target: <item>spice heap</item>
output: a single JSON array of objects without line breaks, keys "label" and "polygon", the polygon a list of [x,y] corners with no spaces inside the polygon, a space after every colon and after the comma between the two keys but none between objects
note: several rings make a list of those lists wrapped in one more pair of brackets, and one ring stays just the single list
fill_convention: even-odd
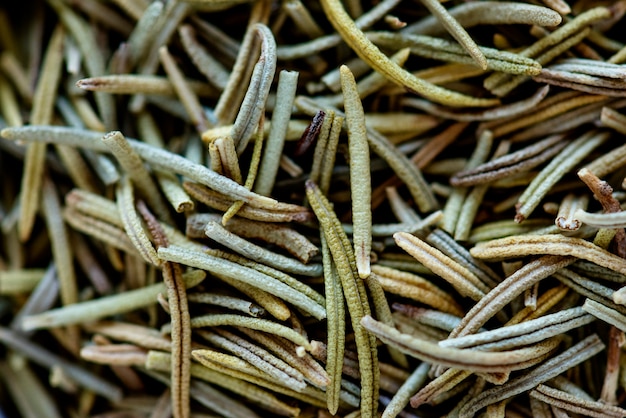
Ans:
[{"label": "spice heap", "polygon": [[0,161],[3,175],[0,191],[0,416],[49,417],[358,417],[473,416],[558,417],[576,414],[603,417],[625,417],[626,246],[625,175],[626,39],[623,31],[626,2],[541,0],[542,5],[498,1],[210,0],[45,0],[28,10],[13,3],[0,10]]}]

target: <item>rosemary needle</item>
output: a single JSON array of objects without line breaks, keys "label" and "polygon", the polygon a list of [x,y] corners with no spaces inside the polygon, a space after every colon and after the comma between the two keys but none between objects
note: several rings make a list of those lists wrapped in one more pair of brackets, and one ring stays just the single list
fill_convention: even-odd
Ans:
[{"label": "rosemary needle", "polygon": [[[43,70],[36,89],[31,118],[33,124],[47,124],[52,123],[54,96],[60,78],[63,42],[65,38],[64,31],[59,27],[52,37],[45,57]],[[20,209],[21,215],[18,222],[19,235],[22,241],[28,239],[34,226],[35,216],[38,205],[43,175],[46,148],[45,144],[31,144],[27,147],[25,159],[25,171],[22,181],[22,192],[20,196]]]},{"label": "rosemary needle", "polygon": [[[135,310],[155,303],[157,295],[165,291],[165,287],[162,283],[147,286],[141,289],[131,290],[114,295],[102,297],[89,301],[81,302],[47,311],[34,315],[26,316],[22,323],[22,328],[27,331],[36,329],[49,328],[72,324],[76,324],[86,321],[92,321],[109,316]],[[197,285],[206,277],[206,273],[197,270],[184,275],[186,287],[192,287]]]},{"label": "rosemary needle", "polygon": [[[191,364],[191,328],[187,297],[187,290],[183,278],[182,268],[179,264],[171,262],[164,262],[162,266],[162,273],[167,292],[172,327],[171,336],[172,341],[171,348],[172,361],[171,368],[171,396],[172,410],[174,418],[188,418],[190,414],[190,386],[191,374],[190,370]],[[138,208],[147,225],[153,239],[158,247],[167,247],[169,243],[164,231],[155,217],[141,201]]]},{"label": "rosemary needle", "polygon": [[496,99],[477,99],[439,87],[417,78],[391,61],[375,46],[370,42],[358,28],[342,6],[339,0],[322,0],[321,3],[330,21],[346,42],[359,56],[376,70],[394,82],[428,98],[436,102],[453,106],[463,106],[467,107],[478,106],[486,107],[496,105],[500,102]]},{"label": "rosemary needle", "polygon": [[372,235],[371,230],[372,219],[371,214],[371,186],[369,149],[363,109],[358,93],[354,77],[347,66],[341,66],[341,82],[344,99],[344,105],[346,113],[346,123],[348,127],[352,206],[354,251],[359,277],[364,279],[370,275],[370,256]]},{"label": "rosemary needle", "polygon": [[327,396],[327,403],[329,412],[336,413],[339,407],[339,399],[341,387],[341,382],[343,366],[343,354],[345,347],[345,313],[343,293],[335,264],[332,260],[330,250],[322,233],[322,250],[324,270],[324,281],[325,287],[328,334],[326,369],[329,378],[329,382],[326,390]]},{"label": "rosemary needle", "polygon": [[350,244],[342,230],[339,222],[326,199],[315,184],[309,181],[306,185],[307,197],[321,225],[333,259],[334,259],[341,282],[356,339],[357,349],[359,356],[359,369],[361,377],[361,410],[363,415],[373,417],[377,408],[378,398],[377,394],[378,390],[379,371],[377,365],[376,346],[373,337],[366,334],[365,329],[360,325],[360,320],[369,313],[369,305],[365,292],[364,286],[356,271],[356,266]]},{"label": "rosemary needle", "polygon": [[475,350],[462,350],[442,347],[437,344],[416,338],[409,335],[400,333],[396,329],[375,320],[366,315],[361,322],[363,326],[383,341],[396,347],[408,354],[428,362],[465,370],[479,372],[499,372],[516,370],[526,368],[535,363],[534,359],[541,359],[547,354],[555,349],[560,341],[558,337],[536,345],[515,350],[496,352],[486,352]]},{"label": "rosemary needle", "polygon": [[[218,175],[205,167],[195,164],[179,155],[147,145],[138,141],[127,140],[128,144],[146,161],[158,169],[174,172],[196,180],[226,194],[245,201],[250,204],[265,207],[271,207],[277,204],[276,200],[264,196],[256,195],[242,186],[223,176]],[[108,151],[104,144],[100,146],[97,142],[103,137],[101,133],[72,128],[49,126],[28,126],[20,128],[4,128],[0,133],[5,139],[21,140],[32,142],[51,142],[89,148],[98,151]]]}]

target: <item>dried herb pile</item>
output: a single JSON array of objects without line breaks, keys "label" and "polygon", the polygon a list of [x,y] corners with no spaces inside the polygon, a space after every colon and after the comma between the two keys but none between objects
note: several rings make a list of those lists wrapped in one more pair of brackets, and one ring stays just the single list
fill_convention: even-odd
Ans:
[{"label": "dried herb pile", "polygon": [[626,416],[626,231],[626,144],[626,38],[624,34],[626,1],[544,0],[538,2],[403,0],[256,0],[48,0],[0,7],[0,417],[316,417],[619,417]]}]

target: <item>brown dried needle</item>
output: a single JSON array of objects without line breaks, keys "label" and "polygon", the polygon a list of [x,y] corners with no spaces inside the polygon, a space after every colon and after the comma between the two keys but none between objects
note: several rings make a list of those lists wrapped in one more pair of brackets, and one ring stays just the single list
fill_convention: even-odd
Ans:
[{"label": "brown dried needle", "polygon": [[[163,281],[166,285],[172,326],[171,339],[172,343],[171,350],[172,361],[171,372],[171,394],[173,417],[178,418],[187,418],[190,414],[190,407],[189,403],[191,374],[190,375],[191,355],[191,321],[188,306],[186,288],[182,278],[182,269],[179,264],[167,261],[163,261],[162,266]],[[138,208],[148,226],[150,232],[158,247],[168,247],[168,241],[163,230],[156,219],[149,211],[147,207],[140,200]]]}]

